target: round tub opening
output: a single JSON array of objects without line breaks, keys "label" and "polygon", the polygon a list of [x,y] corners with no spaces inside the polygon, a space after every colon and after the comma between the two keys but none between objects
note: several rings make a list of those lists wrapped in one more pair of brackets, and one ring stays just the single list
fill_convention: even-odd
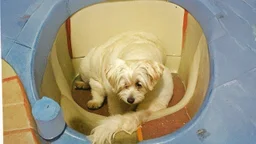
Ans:
[{"label": "round tub opening", "polygon": [[151,117],[149,121],[142,125],[139,133],[134,133],[131,135],[121,132],[117,134],[115,140],[120,142],[124,141],[132,143],[138,142],[143,139],[138,139],[138,135],[145,140],[159,137],[173,132],[182,127],[193,118],[201,106],[205,96],[208,86],[210,73],[208,49],[206,40],[203,32],[199,24],[186,10],[175,4],[163,1],[126,1],[122,2],[108,2],[96,4],[82,9],[69,18],[60,28],[57,35],[48,58],[48,62],[46,67],[41,85],[40,96],[47,96],[59,103],[63,111],[64,118],[68,126],[83,134],[88,135],[92,129],[96,126],[98,121],[109,115],[107,109],[107,103],[98,110],[89,110],[86,105],[87,102],[91,97],[89,90],[78,90],[74,88],[73,83],[77,77],[79,64],[82,58],[87,55],[92,48],[102,44],[111,37],[126,31],[142,31],[151,33],[157,36],[166,49],[166,53],[167,59],[165,64],[172,72],[174,83],[174,94],[168,108],[154,113]]}]

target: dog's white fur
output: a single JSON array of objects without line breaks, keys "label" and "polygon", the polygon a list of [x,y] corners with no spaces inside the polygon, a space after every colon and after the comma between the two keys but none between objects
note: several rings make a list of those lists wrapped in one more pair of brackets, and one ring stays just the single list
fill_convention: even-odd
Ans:
[{"label": "dog's white fur", "polygon": [[[102,45],[91,50],[87,56],[82,61],[80,65],[80,73],[82,80],[90,85],[93,98],[86,104],[90,108],[98,108],[102,105],[105,96],[107,96],[109,113],[113,116],[108,117],[100,123],[97,127],[93,129],[90,137],[93,143],[97,143],[102,144],[107,143],[111,143],[111,140],[117,132],[124,131],[130,134],[137,130],[138,126],[147,120],[151,113],[167,107],[173,93],[173,82],[171,74],[168,68],[163,65],[165,61],[165,54],[160,42],[154,35],[143,32],[126,32],[112,38]],[[136,106],[136,112],[131,112]],[[130,98],[130,104],[128,99],[128,98]]]}]

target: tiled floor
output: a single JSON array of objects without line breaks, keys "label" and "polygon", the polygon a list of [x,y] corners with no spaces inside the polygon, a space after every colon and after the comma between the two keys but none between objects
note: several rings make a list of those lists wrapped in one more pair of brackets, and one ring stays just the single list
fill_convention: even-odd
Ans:
[{"label": "tiled floor", "polygon": [[31,114],[31,108],[27,100],[26,94],[22,85],[19,79],[19,78],[9,64],[2,60],[2,81],[3,87],[2,85],[3,91],[3,120],[4,126],[3,124],[4,130],[4,144],[37,144],[39,143],[37,135],[35,131],[36,127]]}]

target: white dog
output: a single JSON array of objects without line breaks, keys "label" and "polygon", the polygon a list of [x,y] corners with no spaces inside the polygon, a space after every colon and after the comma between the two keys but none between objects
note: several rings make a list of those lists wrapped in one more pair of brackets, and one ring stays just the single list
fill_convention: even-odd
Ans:
[{"label": "white dog", "polygon": [[166,108],[173,94],[173,82],[171,73],[168,68],[163,65],[165,61],[165,54],[159,40],[152,34],[141,32],[127,32],[112,38],[102,45],[91,50],[88,54],[82,61],[80,65],[80,75],[84,83],[79,82],[75,83],[77,87],[84,88],[91,87],[92,99],[86,104],[90,109],[96,109],[102,106],[105,96],[107,97],[109,112],[112,116],[108,117],[100,123],[97,127],[93,129],[90,137],[93,143],[102,144],[111,143],[111,140],[117,132],[124,131],[130,134],[137,130],[138,126],[142,123],[145,122],[152,112]]}]

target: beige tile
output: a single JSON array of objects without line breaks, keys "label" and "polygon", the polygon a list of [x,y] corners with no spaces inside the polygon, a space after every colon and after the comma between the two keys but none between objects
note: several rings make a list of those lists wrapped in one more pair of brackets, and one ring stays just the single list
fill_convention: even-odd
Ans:
[{"label": "beige tile", "polygon": [[172,73],[177,73],[179,68],[180,64],[181,57],[175,56],[167,56],[166,60],[166,64],[165,65],[170,69]]},{"label": "beige tile", "polygon": [[[87,8],[81,10],[71,17],[71,37],[72,45],[73,57],[79,57],[87,55],[90,49],[103,43],[111,37],[123,32],[130,31],[143,31],[152,33],[158,37],[161,40],[162,44],[166,49],[167,55],[180,55],[181,53],[183,19],[184,13],[184,9],[174,4],[161,1],[126,1],[121,3],[103,3],[96,5],[91,6]],[[106,17],[106,15],[111,15],[111,17]]]},{"label": "beige tile", "polygon": [[12,67],[6,62],[7,61],[2,60],[2,79],[8,78],[9,77],[17,75],[16,74]]},{"label": "beige tile", "polygon": [[22,129],[31,128],[30,120],[28,116],[25,108],[23,104],[17,104],[19,105],[5,106],[3,108],[3,115],[4,131],[9,131]]},{"label": "beige tile", "polygon": [[4,106],[7,105],[20,103],[24,103],[23,96],[22,97],[23,93],[22,90],[19,85],[17,78],[15,79],[13,79],[8,81],[4,81],[2,85],[3,91],[3,104]]},{"label": "beige tile", "polygon": [[36,135],[32,133],[32,130],[26,130],[28,131],[12,132],[14,133],[5,134],[4,137],[4,144],[38,144],[38,140],[36,136],[34,136]]},{"label": "beige tile", "polygon": [[80,73],[79,72],[79,69],[80,63],[82,59],[83,58],[80,58],[76,59],[72,59],[73,67],[76,74]]}]

